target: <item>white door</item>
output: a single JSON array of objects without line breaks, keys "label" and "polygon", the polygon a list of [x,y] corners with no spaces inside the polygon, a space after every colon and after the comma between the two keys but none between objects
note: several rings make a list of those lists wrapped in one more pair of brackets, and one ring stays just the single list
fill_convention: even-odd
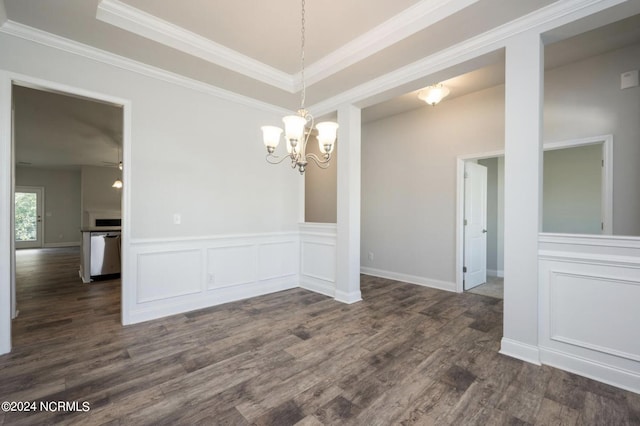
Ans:
[{"label": "white door", "polygon": [[464,289],[468,290],[486,282],[486,260],[487,240],[486,236],[487,218],[487,167],[471,162],[465,162],[464,199]]},{"label": "white door", "polygon": [[15,246],[17,249],[24,248],[34,248],[43,246],[43,203],[44,189],[40,187],[21,187],[17,186],[15,189],[15,202],[14,207],[15,219],[14,223],[15,229]]}]

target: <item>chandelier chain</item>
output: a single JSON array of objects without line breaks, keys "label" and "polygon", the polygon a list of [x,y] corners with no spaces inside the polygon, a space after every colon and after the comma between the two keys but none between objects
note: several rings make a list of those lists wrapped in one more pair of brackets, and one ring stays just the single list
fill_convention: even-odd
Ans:
[{"label": "chandelier chain", "polygon": [[302,84],[301,97],[301,105],[300,109],[304,111],[304,108],[306,97],[305,68],[305,56],[304,52],[305,46],[305,0],[302,0],[301,15],[301,80]]}]

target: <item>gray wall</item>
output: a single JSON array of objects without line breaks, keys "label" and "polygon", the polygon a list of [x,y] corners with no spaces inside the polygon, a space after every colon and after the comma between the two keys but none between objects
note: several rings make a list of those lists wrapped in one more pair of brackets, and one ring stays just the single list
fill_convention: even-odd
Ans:
[{"label": "gray wall", "polygon": [[80,172],[76,170],[46,169],[27,167],[16,167],[16,186],[37,186],[44,187],[44,245],[63,245],[67,243],[75,244],[80,242],[81,238],[80,231],[81,221],[80,210]]},{"label": "gray wall", "polygon": [[82,220],[82,227],[89,226],[87,211],[120,211],[122,190],[111,187],[116,178],[122,178],[122,173],[117,167],[107,167],[83,166],[81,170],[81,209],[83,213]]},{"label": "gray wall", "polygon": [[636,166],[640,155],[640,87],[620,90],[620,76],[623,72],[640,69],[640,44],[592,58],[547,72],[545,80],[544,129],[545,141],[560,141],[609,134],[613,134],[613,235],[640,236],[640,231],[640,169]]},{"label": "gray wall", "polygon": [[[503,149],[504,143],[504,86],[498,86],[462,97],[443,101],[435,107],[426,107],[363,125],[362,134],[362,203],[361,264],[372,268],[450,282],[455,282],[456,156]],[[374,252],[374,261],[368,261],[368,252]]]},{"label": "gray wall", "polygon": [[498,158],[491,158],[487,159],[478,160],[478,163],[487,167],[487,272],[491,275],[496,275],[498,270],[498,180]]},{"label": "gray wall", "polygon": [[[426,107],[362,125],[362,210],[361,265],[373,268],[451,282],[455,280],[456,157],[461,155],[481,153],[504,148],[504,85],[452,99],[446,99],[435,107]],[[620,73],[640,68],[640,44],[545,72],[544,142],[575,139],[607,134],[614,134],[614,235],[640,235],[640,198],[636,190],[640,185],[640,168],[635,167],[640,154],[640,88],[619,90]],[[367,252],[375,252],[374,261],[368,261]],[[501,259],[498,255],[497,269],[502,270]]]},{"label": "gray wall", "polygon": [[[337,156],[339,148],[339,143],[337,143],[333,151],[329,167],[326,169],[321,169],[311,162],[305,171],[305,222],[330,223],[336,223],[337,213]],[[307,151],[320,155],[316,139],[311,139],[309,143]]]},{"label": "gray wall", "polygon": [[544,156],[543,209],[543,232],[571,233],[584,234],[601,234],[602,206],[602,144],[596,144],[557,150],[545,151]]}]

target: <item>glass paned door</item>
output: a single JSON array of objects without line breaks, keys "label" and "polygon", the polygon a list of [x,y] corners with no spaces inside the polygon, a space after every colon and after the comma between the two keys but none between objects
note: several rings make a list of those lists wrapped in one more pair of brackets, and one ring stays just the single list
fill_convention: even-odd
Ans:
[{"label": "glass paned door", "polygon": [[42,239],[43,229],[42,223],[43,197],[43,189],[34,187],[16,187],[15,194],[15,222],[15,244],[16,248],[27,248],[42,247],[43,237]]}]

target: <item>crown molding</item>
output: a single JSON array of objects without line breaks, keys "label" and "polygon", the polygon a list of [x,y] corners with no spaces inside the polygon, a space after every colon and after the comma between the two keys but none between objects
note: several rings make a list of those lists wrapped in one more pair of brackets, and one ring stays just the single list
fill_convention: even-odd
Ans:
[{"label": "crown molding", "polygon": [[231,70],[291,93],[295,92],[293,76],[217,43],[183,28],[116,0],[101,0],[96,10],[96,19],[138,35]]},{"label": "crown molding", "polygon": [[545,7],[474,37],[469,39],[381,76],[313,105],[308,108],[315,115],[319,116],[336,111],[339,106],[345,104],[357,104],[382,93],[413,82],[419,79],[499,49],[505,47],[509,38],[529,30],[535,30],[542,32],[558,26],[623,3],[628,0],[560,0]]},{"label": "crown molding", "polygon": [[281,115],[290,113],[289,110],[230,91],[156,67],[149,65],[90,46],[62,37],[9,20],[0,27],[0,33],[6,34],[60,50],[152,78],[170,83],[236,103]]},{"label": "crown molding", "polygon": [[[240,53],[157,17],[117,0],[101,0],[97,7],[96,18],[101,21],[223,67],[291,93],[301,90],[302,86],[301,73],[289,74]],[[309,86],[337,73],[354,64],[385,49],[394,44],[475,3],[480,0],[421,0],[419,2],[351,41],[307,67],[305,71],[306,82]]]},{"label": "crown molding", "polygon": [[[311,85],[329,77],[360,61],[365,59],[422,30],[479,1],[477,0],[422,0],[391,18],[369,31],[354,39],[307,67],[305,73],[307,85]],[[296,84],[300,84],[301,77],[299,72],[295,76]]]}]

